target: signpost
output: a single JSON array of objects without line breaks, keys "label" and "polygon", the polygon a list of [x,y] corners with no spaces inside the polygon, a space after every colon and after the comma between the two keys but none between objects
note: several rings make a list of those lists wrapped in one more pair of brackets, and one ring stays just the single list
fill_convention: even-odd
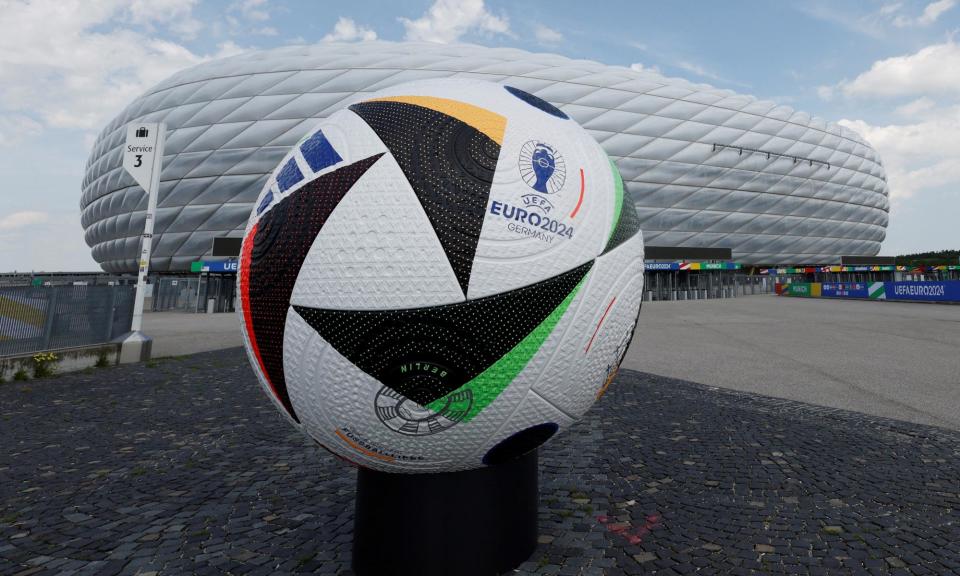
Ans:
[{"label": "signpost", "polygon": [[143,189],[147,194],[148,200],[143,233],[141,238],[138,277],[131,332],[123,341],[123,347],[121,351],[121,362],[129,362],[149,359],[152,340],[141,333],[145,293],[150,261],[156,209],[163,155],[166,127],[164,123],[132,123],[127,126],[126,140],[123,151],[123,167]]}]

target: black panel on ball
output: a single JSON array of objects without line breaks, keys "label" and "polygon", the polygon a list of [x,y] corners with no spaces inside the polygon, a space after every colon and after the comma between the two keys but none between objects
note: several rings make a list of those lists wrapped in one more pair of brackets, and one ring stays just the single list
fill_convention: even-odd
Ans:
[{"label": "black panel on ball", "polygon": [[376,132],[397,162],[419,199],[447,256],[463,292],[467,293],[473,261],[480,235],[488,199],[500,151],[500,145],[482,132],[458,119],[425,107],[393,101],[371,101],[352,105],[349,109],[356,113]]},{"label": "black panel on ball", "polygon": [[250,259],[244,266],[249,266],[249,279],[241,294],[249,308],[251,332],[249,336],[254,342],[267,377],[279,400],[291,417],[298,421],[287,391],[283,367],[283,338],[291,294],[304,260],[317,235],[331,213],[354,184],[383,154],[378,154],[320,176],[284,198],[260,218],[256,225]]},{"label": "black panel on ball", "polygon": [[625,190],[619,219],[610,238],[603,252],[605,254],[637,234],[640,230],[640,221],[636,210],[636,206],[629,193]]},{"label": "black panel on ball", "polygon": [[570,271],[535,284],[496,295],[448,305],[415,309],[364,311],[330,310],[294,305],[293,309],[333,347],[362,370],[405,397],[421,405],[425,405],[455,390],[482,372],[506,354],[533,330],[575,289],[592,265],[592,261]]},{"label": "black panel on ball", "polygon": [[492,576],[509,572],[528,559],[537,546],[538,480],[538,454],[534,451],[500,465],[461,472],[426,474],[392,474],[361,468],[358,473],[354,527],[353,570],[359,576]]}]

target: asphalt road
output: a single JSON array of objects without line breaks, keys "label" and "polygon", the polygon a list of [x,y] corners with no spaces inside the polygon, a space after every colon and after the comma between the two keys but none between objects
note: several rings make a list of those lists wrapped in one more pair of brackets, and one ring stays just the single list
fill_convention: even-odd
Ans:
[{"label": "asphalt road", "polygon": [[152,355],[155,358],[178,356],[243,346],[239,320],[236,313],[201,314],[177,312],[154,312],[144,314],[144,333],[153,338]]},{"label": "asphalt road", "polygon": [[[769,296],[750,296],[734,299],[644,303],[637,334],[623,364],[625,368],[726,388],[960,430],[960,306],[839,300],[811,300]],[[176,356],[243,345],[236,314],[162,313],[145,314],[145,332],[154,338],[153,357]]]},{"label": "asphalt road", "polygon": [[960,306],[927,304],[789,298],[772,296],[752,296],[739,299],[645,303],[636,335],[622,367],[710,385],[960,430]]}]

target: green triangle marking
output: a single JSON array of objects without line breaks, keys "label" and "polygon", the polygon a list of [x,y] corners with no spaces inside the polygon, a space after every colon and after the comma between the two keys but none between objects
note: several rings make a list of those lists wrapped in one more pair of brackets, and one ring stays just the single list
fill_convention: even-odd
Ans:
[{"label": "green triangle marking", "polygon": [[622,209],[624,193],[624,187],[622,178],[613,160],[608,157],[614,178],[615,184],[614,215],[611,226],[610,232],[608,236],[608,243],[612,236],[620,219]]},{"label": "green triangle marking", "polygon": [[453,392],[428,404],[426,407],[437,413],[447,405],[449,397],[470,389],[474,402],[461,422],[468,422],[475,417],[499,396],[525,367],[553,330],[586,280],[589,271],[560,304],[535,328],[513,348],[488,368]]}]

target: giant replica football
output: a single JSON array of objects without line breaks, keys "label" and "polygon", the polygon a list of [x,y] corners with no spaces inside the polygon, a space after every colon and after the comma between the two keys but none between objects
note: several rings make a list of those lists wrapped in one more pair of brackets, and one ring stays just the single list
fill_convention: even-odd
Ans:
[{"label": "giant replica football", "polygon": [[246,230],[240,261],[241,317],[249,358],[266,393],[291,422],[330,451],[358,465],[390,472],[442,472],[493,465],[523,455],[578,419],[605,392],[616,372],[636,327],[643,285],[643,245],[635,209],[625,198],[619,172],[595,140],[558,108],[520,89],[480,81],[444,80],[403,84],[375,93],[320,122],[280,163],[257,201]]}]

